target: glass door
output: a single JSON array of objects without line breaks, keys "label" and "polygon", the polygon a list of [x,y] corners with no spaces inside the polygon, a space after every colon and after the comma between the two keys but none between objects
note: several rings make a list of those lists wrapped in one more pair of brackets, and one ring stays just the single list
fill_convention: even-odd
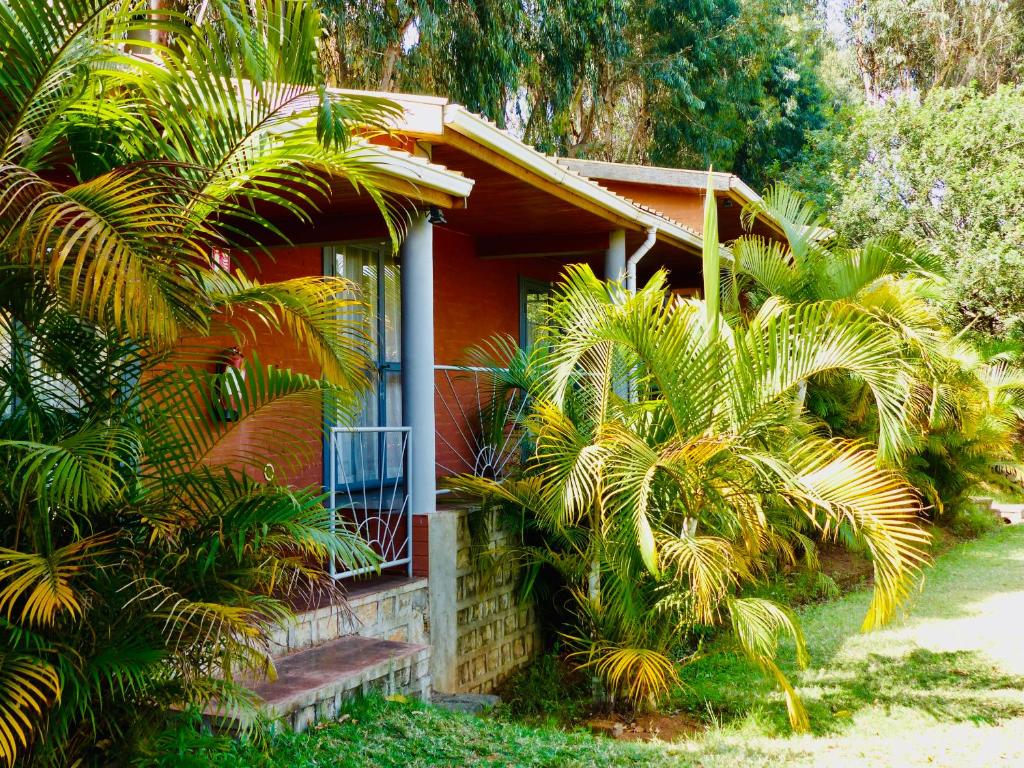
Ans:
[{"label": "glass door", "polygon": [[[346,278],[356,287],[352,297],[365,303],[371,343],[368,351],[374,364],[374,380],[364,394],[355,419],[342,426],[363,428],[368,431],[356,432],[342,442],[336,476],[339,484],[350,488],[378,484],[392,486],[403,478],[402,434],[374,432],[369,428],[402,425],[401,354],[401,295],[400,266],[397,255],[386,242],[362,242],[329,246],[324,249],[324,274]],[[325,481],[330,475],[325,470]]]}]

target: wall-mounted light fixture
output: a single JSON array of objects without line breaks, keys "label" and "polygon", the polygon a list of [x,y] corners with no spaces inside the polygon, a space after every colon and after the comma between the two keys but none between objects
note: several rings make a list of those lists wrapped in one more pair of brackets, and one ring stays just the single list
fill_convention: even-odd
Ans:
[{"label": "wall-mounted light fixture", "polygon": [[434,225],[442,224],[446,224],[447,221],[442,210],[436,206],[430,206],[427,217],[428,222]]}]

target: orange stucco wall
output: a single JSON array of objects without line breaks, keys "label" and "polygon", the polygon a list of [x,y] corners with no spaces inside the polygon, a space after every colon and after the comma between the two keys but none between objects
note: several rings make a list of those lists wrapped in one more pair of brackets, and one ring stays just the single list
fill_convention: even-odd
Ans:
[{"label": "orange stucco wall", "polygon": [[635,201],[654,208],[679,222],[699,232],[703,230],[703,196],[700,192],[676,188],[607,180],[603,180],[599,183],[615,192]]},{"label": "orange stucco wall", "polygon": [[[223,457],[229,461],[249,446],[274,464],[276,479],[299,486],[320,485],[322,458],[321,412],[319,407],[283,403],[275,408],[286,409],[290,420],[297,416],[306,427],[301,430],[300,438],[305,447],[301,452],[275,453],[273,440],[269,437],[273,428],[273,411],[263,414],[259,420],[243,421],[233,425],[213,458]],[[209,370],[214,371],[221,351],[237,343],[247,360],[257,355],[262,363],[293,370],[315,376],[320,376],[320,368],[290,336],[260,328],[256,333],[245,333],[239,343],[227,332],[201,340],[202,347],[209,350]],[[232,263],[236,269],[239,265],[248,275],[265,283],[310,275],[318,275],[322,273],[321,250],[317,245],[275,249],[269,254],[235,256]]]},{"label": "orange stucco wall", "polygon": [[[653,208],[698,232],[703,232],[703,191],[634,183],[602,180],[601,184],[630,199]],[[723,197],[723,193],[718,193],[719,236],[721,242],[727,243],[747,233],[741,222],[742,206],[733,200]],[[759,222],[754,226],[753,232],[762,236],[772,238],[779,237],[774,231]]]},{"label": "orange stucco wall", "polygon": [[[434,275],[435,363],[452,366],[467,363],[466,349],[496,335],[507,335],[519,342],[520,277],[547,282],[557,281],[566,264],[551,258],[479,259],[473,238],[442,226],[434,231]],[[266,433],[255,424],[241,423],[224,443],[225,453],[260,442],[262,450],[270,453],[280,480],[299,485],[319,485],[322,481],[322,453],[321,414],[315,409],[304,415],[310,429],[302,436],[307,446],[300,463],[290,462],[287,455],[274,460],[272,449],[268,450]],[[437,450],[439,463],[456,471],[464,468],[451,446],[461,450],[466,444],[458,429],[468,434],[467,424],[448,412],[459,413],[451,398],[461,398],[467,413],[472,414],[476,382],[455,377],[454,387],[439,378],[436,399],[438,427]],[[236,259],[248,274],[265,282],[322,274],[322,250],[320,246],[300,246],[274,249],[271,254]],[[263,363],[318,376],[320,372],[301,347],[284,335],[262,330],[242,341],[242,351],[248,359],[256,352]],[[234,343],[228,335],[213,340],[213,353]]]},{"label": "orange stucco wall", "polygon": [[513,259],[482,259],[477,257],[473,238],[439,226],[434,233],[435,363],[453,365],[465,362],[464,356],[466,349],[496,334],[507,334],[519,341],[519,277],[550,282],[557,280],[565,265],[555,259],[539,258]]},{"label": "orange stucco wall", "polygon": [[[511,336],[515,341],[520,342],[520,278],[555,283],[566,266],[562,261],[548,258],[484,259],[478,257],[473,238],[439,226],[434,233],[434,276],[435,362],[439,365],[465,365],[467,349],[497,335]],[[470,471],[465,460],[472,450],[469,439],[472,434],[476,412],[476,380],[470,375],[437,373],[435,377],[435,409],[438,434],[436,446],[439,475]]]}]

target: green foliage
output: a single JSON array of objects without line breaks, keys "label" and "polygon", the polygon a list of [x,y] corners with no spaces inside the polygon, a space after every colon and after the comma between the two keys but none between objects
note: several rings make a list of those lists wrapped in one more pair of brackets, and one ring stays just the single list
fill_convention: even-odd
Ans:
[{"label": "green foliage", "polygon": [[948,529],[955,536],[966,539],[978,538],[986,534],[992,533],[1005,525],[1004,521],[989,509],[982,509],[977,504],[967,503],[953,510],[948,515]]},{"label": "green foliage", "polygon": [[332,25],[334,46],[325,50],[337,83],[351,87],[439,93],[480,112],[544,150],[571,156],[728,169],[759,185],[800,159],[807,133],[824,127],[832,118],[832,93],[818,72],[826,44],[812,9],[798,0],[585,0],[544,0],[532,4],[516,0],[440,3],[429,0],[394,0],[377,5],[351,0],[320,0]]},{"label": "green foliage", "polygon": [[584,702],[593,696],[587,675],[571,672],[570,667],[560,655],[557,645],[554,651],[546,653],[512,675],[501,687],[500,692],[502,701],[495,715],[533,724],[558,727],[574,724],[585,711]]},{"label": "green foliage", "polygon": [[1000,0],[979,0],[967,3],[944,0],[855,0],[844,7],[847,34],[856,59],[866,97],[873,101],[893,92],[926,92],[934,88],[977,85],[988,91],[1019,76],[1022,34],[1024,30],[1024,9],[1019,2]]},{"label": "green foliage", "polygon": [[347,705],[341,722],[324,724],[322,728],[302,734],[282,734],[272,741],[269,752],[237,746],[229,756],[210,754],[207,764],[220,768],[275,768],[279,766],[330,766],[334,768],[360,768],[370,765],[386,768],[429,768],[433,766],[457,766],[489,763],[502,766],[564,766],[571,768],[656,768],[666,765],[663,747],[618,743],[584,733],[537,729],[491,719],[447,712],[419,702],[400,703],[388,702],[377,695]]},{"label": "green foliage", "polygon": [[[793,636],[803,660],[799,629],[787,608],[739,594],[741,587],[758,582],[777,562],[794,561],[799,551],[813,550],[812,534],[827,538],[853,535],[872,553],[876,590],[863,624],[866,630],[887,622],[910,592],[928,537],[915,525],[920,503],[898,474],[878,467],[880,456],[900,457],[912,440],[902,413],[910,391],[898,335],[881,317],[852,304],[824,301],[786,302],[775,296],[749,315],[722,315],[715,301],[666,302],[662,274],[634,295],[594,277],[588,267],[573,267],[553,300],[545,330],[519,383],[532,404],[526,423],[536,449],[521,474],[499,482],[466,476],[453,481],[454,486],[524,511],[524,557],[553,568],[561,577],[575,614],[563,631],[579,667],[595,671],[613,695],[643,706],[659,700],[678,682],[677,670],[698,627],[729,626],[739,646],[785,690],[793,726],[807,726],[798,697],[774,660],[779,636]],[[827,376],[852,376],[866,387],[877,413],[879,454],[859,442],[816,435],[803,410],[803,386]],[[717,244],[711,239],[705,257],[708,296],[719,296]]]},{"label": "green foliage", "polygon": [[240,745],[229,755],[201,753],[209,764],[229,768],[277,768],[372,765],[429,767],[488,763],[513,766],[642,767],[772,768],[780,766],[862,765],[866,760],[883,768],[904,768],[908,766],[1014,764],[1021,759],[1019,724],[1024,712],[1024,682],[1019,673],[1019,646],[1003,632],[1007,617],[1023,609],[1024,529],[1015,527],[956,548],[938,558],[908,620],[866,638],[857,632],[869,593],[866,589],[830,603],[804,608],[800,614],[813,665],[803,672],[784,662],[809,710],[812,734],[792,738],[782,697],[774,695],[747,658],[730,652],[709,654],[687,667],[687,683],[668,704],[706,722],[707,730],[674,743],[633,744],[549,727],[533,728],[447,712],[416,703],[390,703],[375,696],[349,706],[343,723],[326,723],[301,735],[283,734],[272,739],[268,753]]},{"label": "green foliage", "polygon": [[[208,259],[212,247],[249,248],[277,230],[257,209],[306,217],[333,173],[364,189],[389,214],[354,134],[379,130],[393,109],[378,99],[338,97],[322,89],[314,59],[320,18],[307,2],[211,3],[207,25],[188,25],[173,12],[161,23],[147,18],[147,5],[96,0],[0,1],[0,51],[0,93],[0,579],[0,763],[7,765],[123,765],[171,747],[167,739],[201,745],[195,726],[204,707],[239,717],[252,729],[253,701],[244,681],[273,672],[269,634],[291,616],[290,598],[335,588],[324,568],[329,558],[361,566],[378,559],[351,529],[334,531],[319,488],[293,489],[271,480],[320,436],[322,407],[346,414],[366,381],[365,334],[360,303],[344,298],[350,284],[318,278],[263,284],[240,273],[212,272]],[[225,338],[250,339],[256,329],[292,337],[324,379],[263,365],[253,352],[241,373],[210,373]],[[237,421],[225,420],[217,384],[232,390]],[[149,39],[154,30],[170,37],[166,48]]]},{"label": "green foliage", "polygon": [[733,0],[713,3],[646,0],[635,8],[644,32],[638,67],[641,88],[648,105],[644,114],[650,125],[650,162],[678,167],[709,167],[732,171],[757,186],[766,185],[780,169],[793,165],[801,155],[806,133],[823,128],[832,121],[831,93],[818,72],[823,46],[808,8],[786,0]]},{"label": "green foliage", "polygon": [[[900,461],[931,507],[933,518],[950,523],[972,494],[991,489],[1020,492],[1022,457],[1020,443],[1024,374],[1002,354],[988,356],[944,324],[938,300],[949,291],[941,258],[902,236],[869,237],[857,248],[848,248],[824,229],[813,206],[792,190],[780,184],[767,192],[763,201],[744,212],[747,221],[768,212],[788,235],[784,245],[752,236],[743,236],[733,244],[726,289],[732,313],[743,315],[781,296],[791,300],[822,301],[868,313],[888,327],[906,367],[913,394],[902,407],[903,418],[913,437],[898,451],[886,451],[889,458]],[[808,386],[806,404],[835,434],[870,439],[878,429],[878,413],[862,383],[848,377],[829,376],[812,379]]]},{"label": "green foliage", "polygon": [[823,134],[815,145],[829,161],[826,167],[819,160],[813,172],[830,187],[817,193],[824,198],[832,224],[843,238],[855,244],[880,235],[900,235],[911,239],[940,259],[950,283],[940,300],[947,317],[956,328],[970,326],[971,332],[994,338],[1024,338],[1024,306],[1018,286],[1024,278],[1024,230],[1021,225],[1020,202],[1024,194],[1020,147],[1024,114],[1024,96],[1018,86],[1005,85],[988,94],[974,88],[934,89],[919,102],[910,98],[893,99],[883,106],[863,108],[852,122],[848,135]]}]

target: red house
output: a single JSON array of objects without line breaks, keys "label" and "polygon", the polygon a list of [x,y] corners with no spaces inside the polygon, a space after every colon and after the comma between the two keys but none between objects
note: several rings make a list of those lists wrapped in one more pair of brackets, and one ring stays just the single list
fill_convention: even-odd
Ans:
[{"label": "red house", "polygon": [[[351,616],[326,607],[301,615],[299,625],[280,631],[279,681],[258,688],[270,706],[301,729],[315,717],[330,716],[344,693],[373,686],[420,695],[490,690],[530,656],[539,643],[533,607],[516,603],[514,570],[500,563],[484,574],[470,537],[466,506],[450,502],[437,480],[447,474],[480,471],[500,472],[516,446],[486,444],[477,423],[481,395],[476,372],[464,367],[466,349],[500,333],[529,345],[546,295],[567,264],[584,261],[610,279],[642,282],[658,268],[668,268],[673,289],[692,294],[701,285],[699,228],[707,173],[554,158],[539,153],[483,118],[439,97],[385,94],[404,110],[388,145],[366,146],[382,187],[402,201],[412,220],[396,254],[374,203],[342,182],[311,225],[286,230],[291,243],[254,265],[261,279],[281,279],[303,275],[343,275],[357,284],[370,309],[377,376],[355,424],[332,426],[316,460],[288,479],[301,484],[324,483],[340,516],[355,521],[385,559],[384,577],[366,580],[358,574],[338,572],[348,585]],[[758,197],[736,176],[713,174],[723,240],[738,236],[741,205]],[[253,340],[263,361],[309,368],[303,357],[276,338]]]}]

